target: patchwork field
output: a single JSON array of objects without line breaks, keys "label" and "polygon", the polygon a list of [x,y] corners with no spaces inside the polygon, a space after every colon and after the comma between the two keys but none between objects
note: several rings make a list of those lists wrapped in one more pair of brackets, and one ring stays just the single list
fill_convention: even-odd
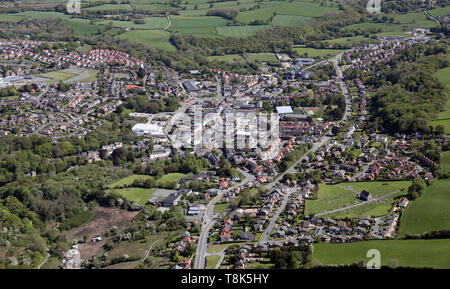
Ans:
[{"label": "patchwork field", "polygon": [[[333,185],[319,184],[318,200],[306,200],[306,206],[305,215],[316,214],[322,214],[323,217],[333,217],[337,218],[344,217],[359,217],[368,215],[373,216],[377,216],[386,215],[391,209],[394,202],[402,196],[406,195],[406,191],[402,191],[410,185],[410,181],[397,181],[393,182],[368,182],[344,183]],[[383,197],[378,200],[373,202],[365,202],[357,199],[357,193],[363,190],[369,191],[373,198]],[[331,211],[340,209],[337,213]],[[359,205],[354,207],[349,206]]]},{"label": "patchwork field", "polygon": [[357,263],[361,259],[368,261],[367,255],[367,251],[371,249],[376,249],[380,251],[382,265],[387,265],[391,259],[397,259],[399,266],[409,267],[432,268],[446,269],[450,268],[450,252],[448,249],[450,246],[450,239],[438,239],[434,240],[381,240],[357,242],[342,244],[315,244],[313,248],[313,259],[314,259],[325,265],[331,265],[352,264]]}]

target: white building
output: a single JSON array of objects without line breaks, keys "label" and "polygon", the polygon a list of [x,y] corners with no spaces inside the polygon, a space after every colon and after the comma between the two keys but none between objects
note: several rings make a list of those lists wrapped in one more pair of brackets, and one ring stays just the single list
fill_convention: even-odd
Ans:
[{"label": "white building", "polygon": [[135,125],[134,125],[132,129],[133,134],[137,135],[154,136],[164,136],[163,128],[160,126],[156,124],[146,123],[139,123]]}]

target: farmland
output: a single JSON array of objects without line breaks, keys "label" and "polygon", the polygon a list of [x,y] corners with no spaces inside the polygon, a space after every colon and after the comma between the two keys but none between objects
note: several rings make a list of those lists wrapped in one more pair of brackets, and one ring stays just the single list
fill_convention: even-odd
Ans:
[{"label": "farmland", "polygon": [[368,261],[366,255],[368,250],[373,249],[379,250],[381,254],[381,265],[387,265],[391,259],[397,259],[399,266],[410,267],[421,267],[446,269],[450,268],[450,251],[447,249],[450,245],[450,239],[438,239],[434,240],[384,240],[368,241],[340,244],[315,244],[313,250],[313,259],[318,261],[324,265],[330,265],[353,264],[357,263],[361,259]]},{"label": "farmland", "polygon": [[422,196],[410,203],[403,213],[400,226],[399,235],[403,236],[407,234],[419,234],[432,231],[444,230],[450,228],[450,217],[448,213],[448,207],[450,203],[450,194],[448,189],[450,185],[450,180],[446,179],[444,180],[437,180],[430,186],[426,188]]}]

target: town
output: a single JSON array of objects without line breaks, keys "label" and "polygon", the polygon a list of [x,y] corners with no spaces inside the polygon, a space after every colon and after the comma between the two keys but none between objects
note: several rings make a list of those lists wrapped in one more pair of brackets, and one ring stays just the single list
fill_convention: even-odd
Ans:
[{"label": "town", "polygon": [[[416,30],[405,36],[379,36],[375,43],[359,45],[328,58],[292,57],[284,53],[276,53],[279,68],[247,75],[217,69],[178,71],[170,66],[150,64],[126,53],[111,49],[93,49],[84,53],[63,49],[55,43],[30,40],[0,39],[0,90],[0,137],[19,137],[13,145],[32,152],[16,158],[27,162],[19,166],[13,157],[2,159],[0,184],[6,184],[13,179],[7,169],[14,167],[22,178],[39,178],[43,172],[62,182],[66,177],[75,183],[93,179],[95,174],[103,174],[91,194],[74,187],[88,204],[54,221],[71,245],[64,248],[63,257],[55,261],[61,268],[119,268],[123,263],[130,268],[213,269],[276,268],[284,251],[288,249],[301,265],[320,266],[311,261],[311,246],[315,244],[355,243],[370,240],[392,240],[400,235],[400,225],[405,209],[443,174],[440,153],[448,147],[448,135],[436,126],[425,133],[388,132],[368,121],[376,116],[379,123],[386,121],[373,109],[377,78],[383,77],[386,67],[407,51],[436,44],[429,30]],[[47,199],[59,200],[47,180],[42,185]],[[72,216],[90,214],[85,223],[71,225]],[[26,257],[20,260],[10,257],[10,264],[32,264]],[[44,204],[29,202],[45,215],[47,209]],[[72,191],[68,190],[63,195],[70,200]],[[151,240],[148,244],[140,245],[139,240]],[[398,75],[385,76],[393,82]],[[24,201],[30,192],[20,194]],[[425,53],[436,54],[431,47]],[[7,226],[0,226],[6,235]]]}]

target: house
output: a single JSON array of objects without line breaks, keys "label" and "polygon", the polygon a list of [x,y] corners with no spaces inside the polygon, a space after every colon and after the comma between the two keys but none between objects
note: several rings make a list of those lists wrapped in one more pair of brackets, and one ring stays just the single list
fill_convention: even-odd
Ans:
[{"label": "house", "polygon": [[371,199],[371,196],[369,192],[365,190],[361,191],[361,192],[359,196],[360,199],[364,201],[367,201]]},{"label": "house", "polygon": [[245,240],[254,241],[255,239],[255,235],[253,233],[247,232],[243,232],[238,235],[239,238]]},{"label": "house", "polygon": [[400,200],[399,205],[400,208],[405,208],[409,202],[409,200],[405,197],[404,197]]}]

